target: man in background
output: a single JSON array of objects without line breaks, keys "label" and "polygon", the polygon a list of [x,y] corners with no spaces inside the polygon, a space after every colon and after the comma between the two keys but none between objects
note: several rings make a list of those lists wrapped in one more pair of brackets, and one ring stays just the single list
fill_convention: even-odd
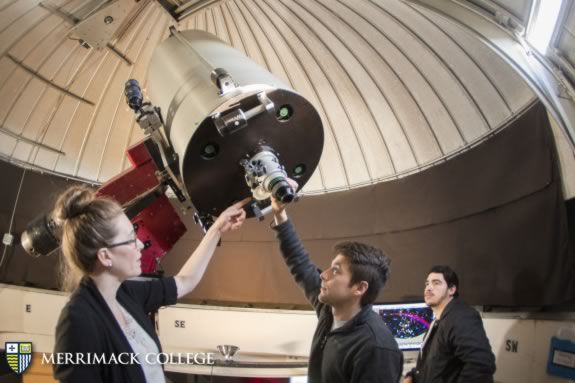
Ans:
[{"label": "man in background", "polygon": [[404,383],[493,383],[493,375],[495,371],[495,359],[484,329],[482,319],[477,311],[460,300],[458,289],[459,282],[456,273],[448,266],[435,266],[430,270],[425,283],[424,297],[426,304],[434,311],[434,320],[425,336],[423,344],[417,360],[416,367],[407,374]]}]

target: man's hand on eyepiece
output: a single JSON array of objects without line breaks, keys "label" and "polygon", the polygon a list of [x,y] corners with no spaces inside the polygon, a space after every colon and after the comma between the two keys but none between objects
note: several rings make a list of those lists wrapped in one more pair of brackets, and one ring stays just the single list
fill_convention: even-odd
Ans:
[{"label": "man's hand on eyepiece", "polygon": [[[276,225],[278,225],[288,220],[287,215],[285,209],[286,205],[272,196],[271,199],[271,204],[274,217]],[[299,186],[297,182],[291,178],[287,178],[288,182],[293,189],[296,195]]]}]

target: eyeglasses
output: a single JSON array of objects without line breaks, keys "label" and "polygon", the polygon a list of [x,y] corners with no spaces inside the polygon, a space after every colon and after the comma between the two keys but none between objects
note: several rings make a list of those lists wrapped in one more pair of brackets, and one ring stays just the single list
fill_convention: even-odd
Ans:
[{"label": "eyeglasses", "polygon": [[112,244],[109,244],[105,247],[110,248],[112,248],[130,244],[134,244],[135,247],[137,244],[138,239],[136,238],[129,240]]}]

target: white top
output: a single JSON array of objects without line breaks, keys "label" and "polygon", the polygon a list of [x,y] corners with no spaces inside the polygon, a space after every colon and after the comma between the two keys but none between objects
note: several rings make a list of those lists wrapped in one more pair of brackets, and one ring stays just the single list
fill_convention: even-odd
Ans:
[{"label": "white top", "polygon": [[[147,332],[142,328],[129,312],[119,305],[124,315],[126,322],[126,326],[122,328],[125,335],[129,342],[132,349],[137,356],[137,358],[143,370],[145,377],[147,383],[165,383],[165,378],[162,366],[158,361],[157,354],[159,354],[159,350],[157,345]],[[148,363],[146,360],[146,354],[156,354],[152,357],[151,355],[148,359],[152,364]]]},{"label": "white top", "polygon": [[333,321],[331,331],[333,331],[343,326],[343,325],[348,322],[345,320],[336,320],[334,317]]}]

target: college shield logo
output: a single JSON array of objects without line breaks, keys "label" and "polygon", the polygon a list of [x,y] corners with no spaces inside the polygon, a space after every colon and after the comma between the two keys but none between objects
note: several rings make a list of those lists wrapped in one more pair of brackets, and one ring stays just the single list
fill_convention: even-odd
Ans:
[{"label": "college shield logo", "polygon": [[26,370],[30,364],[32,357],[32,342],[6,342],[5,347],[6,359],[10,367],[15,373],[20,374]]}]

